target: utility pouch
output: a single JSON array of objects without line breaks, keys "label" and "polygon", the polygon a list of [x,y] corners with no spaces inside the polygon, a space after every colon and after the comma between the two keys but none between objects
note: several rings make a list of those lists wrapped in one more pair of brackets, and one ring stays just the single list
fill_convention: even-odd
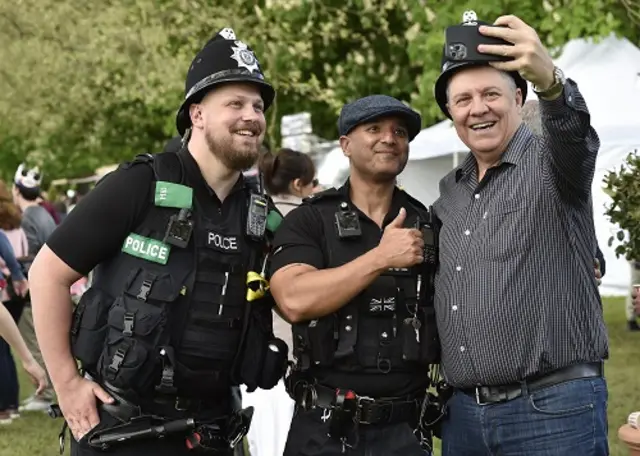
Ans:
[{"label": "utility pouch", "polygon": [[274,338],[268,343],[265,355],[261,378],[258,386],[263,389],[267,390],[273,388],[286,373],[288,356],[288,346],[284,341],[278,338]]},{"label": "utility pouch", "polygon": [[237,383],[245,384],[249,393],[259,387],[267,390],[273,388],[284,375],[286,370],[286,362],[288,355],[288,348],[286,343],[273,337],[271,307],[259,301],[249,309],[248,325],[243,343],[239,353],[235,369]]},{"label": "utility pouch", "polygon": [[74,357],[81,361],[82,365],[85,370],[94,368],[98,362],[101,353],[103,349],[108,328],[108,320],[109,310],[114,300],[100,290],[92,287],[84,293],[74,311],[71,330],[71,346]]},{"label": "utility pouch", "polygon": [[420,362],[427,364],[437,364],[440,362],[441,354],[441,349],[435,314],[435,309],[432,307],[427,307],[420,309],[422,316],[422,324],[420,330],[420,353],[421,351]]},{"label": "utility pouch", "polygon": [[311,360],[312,364],[318,366],[329,366],[333,363],[337,346],[335,332],[336,319],[335,315],[330,315],[309,322],[306,326],[307,340],[308,338]]},{"label": "utility pouch", "polygon": [[403,360],[409,362],[416,362],[420,361],[421,344],[418,340],[418,337],[416,333],[415,324],[416,320],[413,318],[405,318],[401,327],[402,341],[402,352]]},{"label": "utility pouch", "polygon": [[345,390],[337,389],[332,409],[329,430],[329,435],[333,438],[339,440],[346,439],[356,426],[356,422],[355,418],[357,413],[358,404],[356,394],[351,390]]}]

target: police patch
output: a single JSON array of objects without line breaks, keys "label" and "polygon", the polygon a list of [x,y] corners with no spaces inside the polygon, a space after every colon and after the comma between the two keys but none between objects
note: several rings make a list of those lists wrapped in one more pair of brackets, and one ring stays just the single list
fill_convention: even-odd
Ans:
[{"label": "police patch", "polygon": [[209,230],[206,235],[205,244],[207,247],[215,250],[222,253],[238,253],[241,251],[240,247],[240,243],[238,236],[219,233]]}]

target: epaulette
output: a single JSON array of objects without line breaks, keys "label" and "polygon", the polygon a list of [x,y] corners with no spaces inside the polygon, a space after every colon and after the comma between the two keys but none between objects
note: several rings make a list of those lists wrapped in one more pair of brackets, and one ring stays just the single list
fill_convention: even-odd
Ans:
[{"label": "epaulette", "polygon": [[303,199],[302,202],[308,204],[314,204],[322,200],[326,200],[342,196],[342,193],[337,190],[334,186],[330,188],[325,190],[311,195]]},{"label": "epaulette", "polygon": [[121,163],[117,169],[127,169],[135,165],[140,164],[150,164],[154,162],[155,156],[151,154],[146,153],[144,154],[139,154],[135,156],[133,160]]}]

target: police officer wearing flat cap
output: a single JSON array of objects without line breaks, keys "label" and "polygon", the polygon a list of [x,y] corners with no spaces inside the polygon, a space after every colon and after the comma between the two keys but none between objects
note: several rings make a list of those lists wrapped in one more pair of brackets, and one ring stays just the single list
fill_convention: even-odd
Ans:
[{"label": "police officer wearing flat cap", "polygon": [[[117,456],[146,454],[177,455],[199,450],[226,456],[248,431],[252,410],[238,410],[231,391],[246,383],[248,390],[272,388],[285,372],[287,345],[272,336],[268,283],[264,280],[266,252],[281,217],[261,189],[245,184],[241,172],[255,164],[265,132],[265,111],[274,99],[274,89],[266,82],[254,52],[226,28],[213,37],[195,57],[187,74],[184,100],[177,114],[177,127],[184,145],[171,153],[139,156],[103,179],[50,238],[31,268],[33,311],[38,336],[59,400],[59,410],[73,434],[71,455],[94,455],[106,450]],[[72,317],[68,286],[91,270],[95,271],[92,287],[84,294]],[[83,369],[78,372],[76,359]]]},{"label": "police officer wearing flat cap", "polygon": [[284,455],[423,455],[430,439],[418,424],[429,380],[429,367],[438,361],[439,349],[434,317],[432,281],[436,265],[436,230],[429,210],[394,184],[407,163],[410,141],[420,132],[421,116],[396,99],[381,95],[372,95],[343,106],[338,123],[341,148],[350,161],[350,178],[341,188],[327,190],[310,197],[286,216],[276,235],[271,266],[271,290],[281,312],[292,323],[295,364],[286,382],[289,393],[297,404]]}]

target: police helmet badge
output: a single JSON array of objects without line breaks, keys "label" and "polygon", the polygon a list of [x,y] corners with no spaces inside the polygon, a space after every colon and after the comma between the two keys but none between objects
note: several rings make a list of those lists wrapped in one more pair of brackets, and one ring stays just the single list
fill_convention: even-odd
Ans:
[{"label": "police helmet badge", "polygon": [[42,175],[38,167],[35,167],[29,170],[24,164],[20,164],[15,174],[14,179],[15,184],[20,186],[24,188],[39,188],[41,184]]},{"label": "police helmet badge", "polygon": [[463,25],[477,25],[477,15],[474,10],[464,11],[462,18]]},{"label": "police helmet badge", "polygon": [[236,41],[233,43],[237,46],[232,46],[233,53],[231,56],[232,59],[236,61],[239,67],[243,67],[252,72],[259,72],[259,64],[253,52],[249,50],[247,45],[241,41]]}]

